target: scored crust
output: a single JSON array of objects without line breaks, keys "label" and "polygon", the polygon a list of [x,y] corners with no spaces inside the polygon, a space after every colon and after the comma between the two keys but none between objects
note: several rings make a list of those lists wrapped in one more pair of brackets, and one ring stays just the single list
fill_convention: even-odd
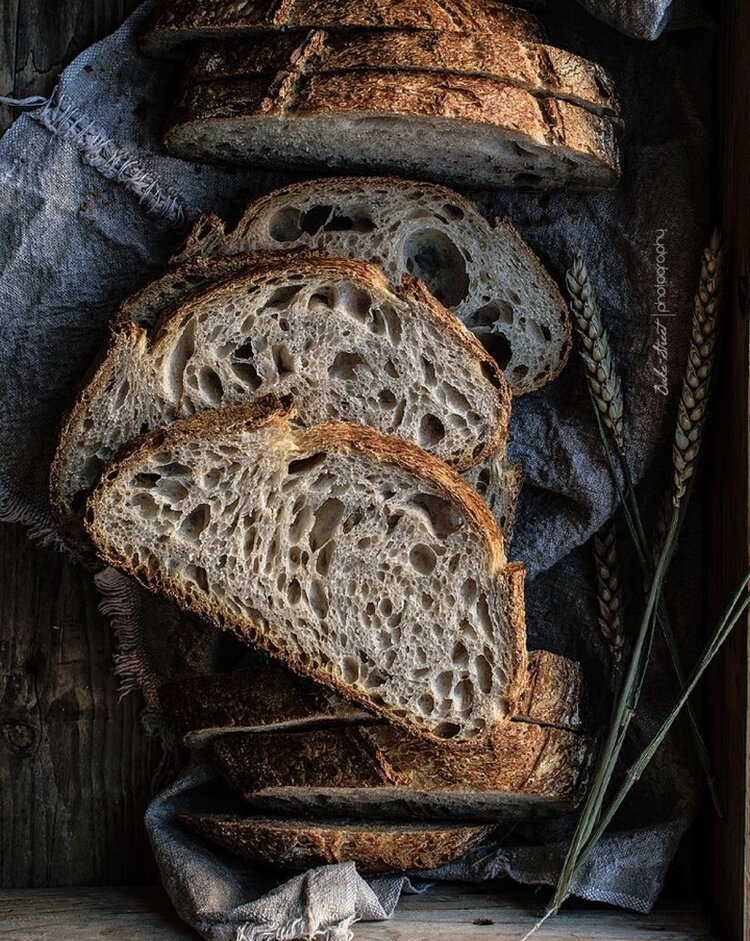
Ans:
[{"label": "scored crust", "polygon": [[170,55],[184,43],[216,38],[237,40],[255,33],[276,32],[290,29],[329,28],[337,29],[368,28],[377,31],[396,29],[472,32],[488,32],[500,35],[508,34],[529,42],[543,41],[541,22],[532,13],[492,0],[402,0],[363,0],[355,4],[334,0],[251,0],[241,3],[236,0],[211,0],[210,4],[198,0],[172,0],[162,5],[147,21],[139,40],[143,53],[156,56]]},{"label": "scored crust", "polygon": [[[551,97],[535,97],[519,87],[484,78],[436,73],[381,71],[325,74],[301,66],[299,73],[285,74],[282,80],[259,77],[188,83],[164,137],[167,150],[185,158],[263,164],[285,162],[294,166],[324,165],[336,170],[359,167],[382,171],[397,170],[424,177],[446,179],[462,185],[603,188],[615,185],[619,178],[619,161],[614,122],[572,103]],[[381,131],[377,147],[362,130],[370,120]],[[395,124],[408,118],[409,141],[393,138],[393,154],[385,146],[395,131],[406,135],[407,123]],[[469,156],[480,144],[490,162],[471,161]],[[413,146],[418,140],[430,142],[432,152]],[[324,121],[329,135],[321,137]],[[383,130],[382,118],[390,123]]]},{"label": "scored crust", "polygon": [[319,37],[323,47],[315,67],[319,72],[388,71],[458,74],[495,79],[518,86],[534,94],[549,95],[578,104],[589,110],[614,117],[619,116],[619,104],[610,78],[598,64],[549,45],[525,42],[508,34],[468,33],[394,30],[380,33],[369,31],[279,33],[251,38],[229,45],[225,42],[208,42],[199,47],[188,67],[188,82],[236,78],[293,70],[304,50]]},{"label": "scored crust", "polygon": [[[111,538],[105,505],[118,477],[136,471],[152,453],[168,446],[175,449],[182,442],[206,441],[219,434],[224,437],[271,426],[293,436],[300,453],[315,453],[324,449],[327,453],[364,454],[377,463],[407,471],[458,510],[474,529],[486,556],[487,577],[502,586],[507,599],[505,612],[506,626],[503,650],[506,666],[503,694],[496,703],[498,717],[514,714],[526,674],[525,621],[523,591],[524,569],[522,563],[506,563],[502,534],[485,502],[462,478],[441,461],[402,439],[386,436],[364,426],[333,422],[308,429],[290,430],[289,409],[271,397],[260,406],[242,406],[201,413],[144,436],[104,470],[101,481],[87,502],[86,529],[104,561],[136,576],[149,587],[177,602],[181,606],[223,628],[231,628],[243,639],[291,667],[297,673],[317,679],[353,701],[400,724],[426,739],[461,748],[460,729],[447,741],[411,715],[401,715],[375,701],[365,689],[346,684],[341,677],[316,665],[284,645],[284,641],[203,591],[195,591],[179,579],[154,568],[152,562],[131,559]],[[471,737],[472,742],[488,734],[492,727]]]}]

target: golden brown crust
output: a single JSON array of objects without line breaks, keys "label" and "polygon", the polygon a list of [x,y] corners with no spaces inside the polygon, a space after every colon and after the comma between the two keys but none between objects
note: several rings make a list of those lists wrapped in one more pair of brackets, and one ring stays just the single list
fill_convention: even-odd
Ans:
[{"label": "golden brown crust", "polygon": [[582,709],[583,703],[583,678],[580,664],[566,658],[543,651],[534,651],[529,653],[526,679],[519,700],[515,717],[531,722],[579,732],[583,725]]},{"label": "golden brown crust", "polygon": [[[507,34],[468,33],[395,30],[377,34],[369,31],[320,33],[320,59],[316,66],[318,72],[390,71],[456,74],[495,79],[523,88],[535,94],[546,94],[572,101],[590,110],[612,116],[620,114],[611,80],[597,64],[546,45],[525,43]],[[215,79],[228,79],[298,70],[303,53],[310,45],[310,33],[295,32],[261,36],[239,43],[213,42],[200,47],[187,72],[189,83]]]},{"label": "golden brown crust", "polygon": [[373,820],[361,825],[351,821],[317,822],[313,820],[287,818],[249,817],[195,814],[178,816],[180,822],[226,849],[252,861],[292,869],[306,869],[318,865],[354,862],[361,873],[365,875],[433,869],[462,856],[491,832],[492,827],[463,824],[394,824]]},{"label": "golden brown crust", "polygon": [[[320,74],[310,69],[291,84],[264,77],[198,82],[187,86],[164,138],[167,148],[177,154],[193,155],[190,148],[199,146],[205,132],[212,128],[219,134],[235,122],[321,118],[337,115],[377,118],[383,116],[444,122],[458,132],[465,128],[501,131],[520,147],[533,146],[574,163],[558,176],[541,179],[537,185],[556,185],[613,186],[619,178],[619,163],[614,124],[610,119],[587,111],[575,104],[550,97],[536,97],[518,87],[490,79],[440,73],[385,71]],[[243,163],[259,158],[259,154],[243,154]],[[532,170],[519,171],[528,186]],[[226,159],[233,159],[231,152],[225,152]]]},{"label": "golden brown crust", "polygon": [[540,21],[528,12],[490,0],[364,0],[354,4],[333,0],[314,0],[306,2],[283,0],[251,0],[245,3],[234,0],[212,0],[211,4],[194,0],[171,0],[164,4],[150,17],[140,38],[141,49],[148,55],[167,56],[183,43],[219,38],[236,40],[260,32],[307,29],[338,29],[367,28],[379,31],[387,29],[430,30],[457,32],[486,32],[512,35],[521,40],[532,42],[544,39]]},{"label": "golden brown crust", "polygon": [[307,429],[290,429],[289,420],[291,407],[271,396],[257,404],[203,412],[143,436],[104,469],[99,483],[88,499],[85,526],[102,560],[136,577],[144,584],[189,611],[225,629],[232,629],[238,636],[303,675],[323,683],[349,699],[427,739],[460,749],[462,741],[441,739],[410,717],[398,717],[371,699],[366,691],[343,683],[336,677],[319,669],[222,602],[202,592],[190,590],[185,584],[143,562],[134,563],[120,546],[111,542],[105,523],[99,521],[98,511],[113,480],[138,466],[140,460],[160,448],[198,439],[209,439],[214,432],[225,438],[232,432],[274,427],[282,434],[293,436],[301,451],[325,449],[335,452],[362,452],[382,463],[408,469],[420,480],[452,502],[474,527],[487,555],[487,567],[506,588],[508,629],[506,640],[510,667],[503,705],[506,714],[513,714],[524,678],[526,663],[523,587],[524,567],[520,562],[505,566],[504,539],[491,513],[477,493],[448,465],[404,440],[382,434],[364,426],[336,422]]}]

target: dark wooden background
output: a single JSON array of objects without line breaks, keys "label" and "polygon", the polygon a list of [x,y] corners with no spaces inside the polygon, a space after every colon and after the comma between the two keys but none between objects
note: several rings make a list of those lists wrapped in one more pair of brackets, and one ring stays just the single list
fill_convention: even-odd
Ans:
[{"label": "dark wooden background", "polygon": [[[108,625],[99,614],[91,576],[54,552],[30,545],[21,527],[0,524],[0,886],[20,886],[143,883],[156,877],[141,821],[160,756],[160,746],[145,737],[139,723],[140,704],[133,696],[120,703],[112,670],[112,640]],[[0,0],[0,95],[18,97],[49,93],[60,70],[82,49],[114,30],[139,1],[133,0]],[[15,115],[0,105],[0,133],[9,125]]]}]

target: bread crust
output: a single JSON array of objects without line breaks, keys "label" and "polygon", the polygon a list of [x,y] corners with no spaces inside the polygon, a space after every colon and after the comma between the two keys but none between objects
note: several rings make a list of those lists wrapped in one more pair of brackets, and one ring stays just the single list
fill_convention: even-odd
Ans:
[{"label": "bread crust", "polygon": [[[143,458],[165,446],[176,446],[182,441],[207,440],[215,433],[225,437],[235,430],[239,433],[274,427],[294,437],[302,452],[324,449],[344,453],[365,453],[380,463],[406,469],[454,505],[458,506],[485,546],[488,573],[503,587],[507,598],[506,617],[508,628],[505,639],[510,674],[497,710],[506,717],[514,714],[526,672],[525,615],[523,596],[524,564],[506,564],[503,537],[490,511],[479,495],[448,465],[404,440],[382,434],[364,426],[333,422],[307,429],[290,429],[291,405],[271,396],[256,405],[205,411],[148,434],[133,443],[104,469],[99,483],[88,499],[85,527],[103,561],[133,575],[151,589],[176,602],[181,607],[225,629],[233,630],[240,638],[290,667],[294,672],[320,682],[376,714],[381,715],[421,737],[450,748],[461,748],[465,744],[460,738],[442,739],[410,716],[399,716],[375,701],[365,692],[318,668],[268,634],[260,625],[240,616],[221,601],[188,589],[186,585],[143,562],[136,562],[109,538],[106,523],[99,521],[99,511],[111,483],[120,475],[135,469]],[[492,727],[468,740],[472,743],[490,735]]]},{"label": "bread crust", "polygon": [[316,31],[312,34],[302,31],[252,38],[240,43],[212,42],[199,48],[186,72],[190,83],[295,71],[316,36],[320,37],[319,57],[315,67],[318,72],[390,71],[453,74],[495,79],[520,87],[534,94],[546,94],[578,104],[596,113],[616,117],[621,113],[612,80],[598,64],[544,44],[524,42],[508,34],[392,30],[382,33],[368,31],[338,32]]},{"label": "bread crust", "polygon": [[380,0],[363,0],[355,5],[337,0],[253,0],[241,3],[236,0],[213,0],[209,4],[196,0],[172,0],[158,8],[147,21],[139,40],[141,49],[146,55],[168,56],[184,43],[217,38],[236,40],[251,34],[315,28],[340,29],[365,28],[381,31],[391,29],[430,30],[457,32],[487,32],[499,35],[508,34],[526,41],[543,41],[543,31],[539,19],[526,11],[490,0]]},{"label": "bread crust", "polygon": [[366,875],[434,869],[463,855],[490,834],[492,827],[478,825],[432,824],[396,824],[380,821],[368,821],[366,825],[344,820],[327,822],[305,819],[233,816],[208,814],[182,814],[177,818],[180,823],[226,849],[254,862],[301,870],[321,865],[354,862],[361,874]]},{"label": "bread crust", "polygon": [[[319,74],[310,65],[296,74],[283,73],[271,79],[262,76],[188,84],[164,136],[165,145],[171,153],[193,159],[221,159],[244,163],[265,163],[267,156],[259,152],[238,154],[222,146],[229,129],[255,122],[309,121],[336,116],[376,119],[408,118],[412,129],[425,120],[454,134],[474,128],[478,133],[501,132],[519,148],[537,147],[538,152],[560,160],[554,171],[511,171],[506,181],[481,168],[466,171],[465,180],[454,173],[457,182],[507,186],[510,179],[517,177],[524,186],[603,188],[614,185],[619,180],[619,160],[614,123],[575,104],[547,96],[538,98],[518,87],[490,79],[444,73],[384,71]],[[337,163],[332,152],[326,154],[331,168],[352,166],[353,156]],[[319,159],[308,156],[290,159],[304,165],[315,165]],[[218,146],[209,148],[206,133],[210,130]],[[394,161],[384,159],[380,168],[386,170]],[[417,163],[407,169],[419,175]],[[274,151],[276,165],[280,155]]]}]

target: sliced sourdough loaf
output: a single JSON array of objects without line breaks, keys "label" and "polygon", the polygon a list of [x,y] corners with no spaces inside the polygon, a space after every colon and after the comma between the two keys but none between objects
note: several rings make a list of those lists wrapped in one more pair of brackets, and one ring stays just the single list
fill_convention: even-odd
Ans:
[{"label": "sliced sourdough loaf", "polygon": [[466,819],[487,819],[504,822],[560,815],[574,809],[584,792],[592,754],[592,742],[587,736],[528,723],[510,722],[477,745],[453,751],[421,741],[385,724],[364,729],[327,727],[303,731],[252,734],[234,733],[213,739],[208,752],[232,789],[254,808],[358,817],[376,816]]},{"label": "sliced sourdough loaf", "polygon": [[363,71],[340,73],[317,73],[315,66],[315,47],[301,55],[292,74],[197,82],[188,75],[183,93],[164,138],[166,149],[180,158],[260,165],[386,173],[390,172],[467,186],[599,190],[615,185],[619,178],[617,130],[612,120],[563,99],[535,96],[521,88],[489,78],[435,72]]},{"label": "sliced sourdough loaf", "polygon": [[354,862],[362,875],[371,875],[432,869],[459,858],[488,836],[493,827],[447,823],[395,823],[387,820],[362,822],[354,820],[318,821],[307,818],[269,817],[208,814],[190,814],[177,817],[182,824],[225,849],[253,862],[299,870],[326,864]]},{"label": "sliced sourdough loaf", "polygon": [[338,418],[363,423],[414,441],[460,469],[476,465],[505,447],[511,396],[500,369],[469,331],[419,283],[411,280],[392,290],[379,270],[360,262],[300,254],[255,257],[251,270],[198,291],[161,320],[149,333],[131,324],[115,334],[108,353],[64,423],[51,473],[52,504],[64,535],[78,548],[86,549],[79,517],[81,505],[104,463],[141,432],[167,424],[175,418],[211,408],[256,400],[268,392],[293,396],[300,420],[307,425]]},{"label": "sliced sourdough loaf", "polygon": [[[385,32],[361,31],[320,32],[322,47],[316,66],[318,73],[390,70],[469,75],[493,79],[522,88],[535,95],[549,95],[581,105],[588,110],[614,117],[619,114],[619,106],[611,79],[599,65],[561,49],[539,43],[530,43],[508,33],[504,34],[393,30]],[[200,46],[190,66],[191,81],[235,78],[292,71],[297,60],[311,40],[309,33],[297,31],[255,37],[240,43],[213,42]]]},{"label": "sliced sourdough loaf", "polygon": [[431,741],[461,743],[483,737],[514,714],[526,673],[523,566],[506,563],[502,536],[486,504],[453,470],[418,447],[363,426],[334,422],[305,429],[293,426],[287,409],[268,401],[256,405],[207,411],[147,435],[106,469],[87,506],[87,530],[102,558],[219,626],[226,627],[286,664]]},{"label": "sliced sourdough loaf", "polygon": [[478,213],[473,202],[444,187],[392,178],[342,178],[301,182],[273,192],[250,205],[236,225],[228,230],[215,215],[200,219],[173,265],[159,278],[123,302],[116,321],[150,325],[167,304],[174,304],[207,281],[245,269],[254,262],[242,253],[301,248],[323,250],[329,255],[359,259],[377,265],[395,285],[406,272],[415,276],[479,338],[501,367],[514,395],[534,390],[555,378],[566,364],[571,344],[570,314],[559,290],[538,259],[508,220],[498,220],[493,227]]},{"label": "sliced sourdough loaf", "polygon": [[490,0],[368,0],[354,4],[333,0],[296,0],[281,2],[274,0],[249,0],[240,4],[235,0],[171,0],[159,7],[147,23],[140,39],[141,48],[147,55],[170,56],[187,43],[216,39],[236,41],[255,34],[288,30],[369,28],[379,32],[391,29],[461,32],[488,32],[498,35],[510,35],[528,42],[542,41],[543,33],[539,20],[533,15],[516,7]]}]

